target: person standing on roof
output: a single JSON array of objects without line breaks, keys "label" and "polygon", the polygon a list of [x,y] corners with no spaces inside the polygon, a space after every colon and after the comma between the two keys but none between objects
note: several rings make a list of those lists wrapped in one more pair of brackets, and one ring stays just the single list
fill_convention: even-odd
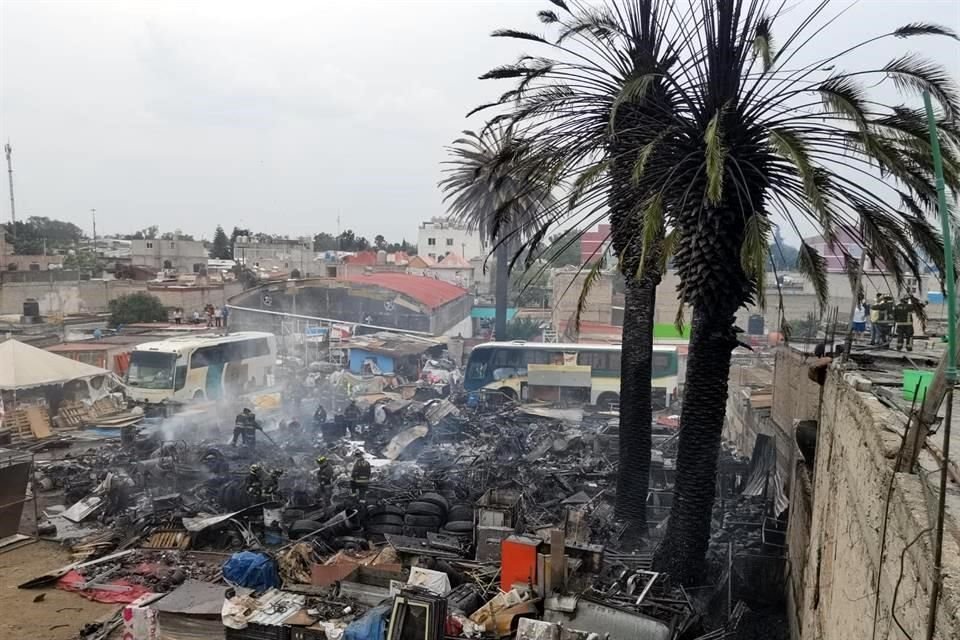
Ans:
[{"label": "person standing on roof", "polygon": [[893,319],[895,323],[897,342],[896,350],[901,351],[905,347],[908,352],[912,351],[914,332],[914,313],[921,310],[922,304],[910,294],[902,297],[900,301],[893,309]]}]

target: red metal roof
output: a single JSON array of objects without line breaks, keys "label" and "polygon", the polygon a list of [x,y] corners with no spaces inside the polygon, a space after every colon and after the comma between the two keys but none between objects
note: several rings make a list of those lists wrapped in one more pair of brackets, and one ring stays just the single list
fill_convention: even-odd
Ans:
[{"label": "red metal roof", "polygon": [[374,272],[374,273],[344,277],[339,279],[347,282],[377,286],[405,295],[433,310],[468,294],[466,290],[449,283],[431,278],[403,273],[391,272]]}]

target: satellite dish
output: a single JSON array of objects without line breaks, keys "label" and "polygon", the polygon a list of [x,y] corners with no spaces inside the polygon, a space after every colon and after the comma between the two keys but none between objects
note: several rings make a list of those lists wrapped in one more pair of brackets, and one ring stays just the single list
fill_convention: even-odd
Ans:
[{"label": "satellite dish", "polygon": [[273,297],[268,294],[264,294],[262,298],[263,305],[268,307],[272,305],[272,298]]},{"label": "satellite dish", "polygon": [[384,302],[384,309],[389,312],[394,310],[394,302],[389,300]]}]

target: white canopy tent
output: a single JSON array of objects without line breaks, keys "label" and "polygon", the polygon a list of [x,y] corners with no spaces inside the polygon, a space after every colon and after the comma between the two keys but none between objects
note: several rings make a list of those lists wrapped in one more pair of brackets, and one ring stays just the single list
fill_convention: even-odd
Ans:
[{"label": "white canopy tent", "polygon": [[13,391],[51,385],[64,384],[73,380],[111,375],[109,371],[98,367],[73,360],[12,339],[0,343],[0,390]]}]

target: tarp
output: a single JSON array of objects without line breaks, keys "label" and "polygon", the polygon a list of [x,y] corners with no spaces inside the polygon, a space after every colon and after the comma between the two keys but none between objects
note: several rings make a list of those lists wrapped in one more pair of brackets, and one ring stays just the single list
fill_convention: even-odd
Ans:
[{"label": "tarp", "polygon": [[48,385],[61,384],[77,379],[110,374],[107,370],[67,358],[12,339],[0,343],[0,390],[22,389]]}]

